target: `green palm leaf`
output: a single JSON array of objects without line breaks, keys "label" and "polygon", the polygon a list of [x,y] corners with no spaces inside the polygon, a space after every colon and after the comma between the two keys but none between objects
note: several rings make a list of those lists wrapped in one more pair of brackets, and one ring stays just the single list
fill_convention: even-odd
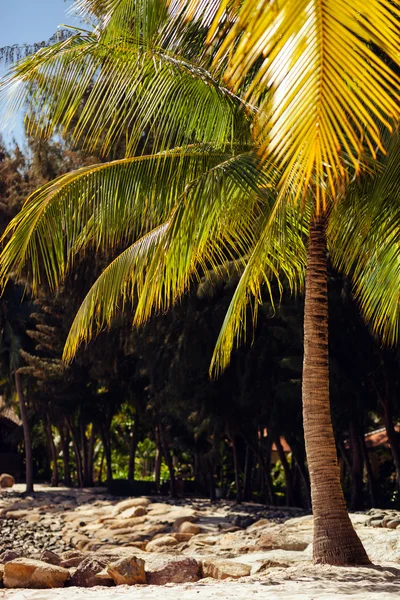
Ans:
[{"label": "green palm leaf", "polygon": [[85,167],[61,176],[41,188],[29,197],[20,213],[11,221],[4,235],[4,239],[9,239],[0,257],[0,279],[4,285],[11,273],[20,274],[25,266],[29,265],[34,292],[39,288],[43,274],[53,289],[58,285],[77,254],[89,246],[101,251],[113,249],[123,244],[130,243],[140,235],[160,224],[169,217],[178,198],[189,184],[209,169],[225,160],[230,154],[212,151],[207,147],[197,146],[183,150],[177,150],[150,156],[138,157]]},{"label": "green palm leaf", "polygon": [[388,153],[377,170],[376,177],[366,177],[352,189],[331,216],[328,233],[328,241],[333,264],[352,278],[354,287],[355,296],[366,319],[385,342],[394,345],[398,343],[400,331],[400,197],[398,183],[400,176],[400,137],[397,132],[389,143]]},{"label": "green palm leaf", "polygon": [[257,243],[260,225],[264,219],[265,199],[269,189],[274,183],[265,176],[259,167],[259,162],[255,154],[241,154],[225,161],[208,170],[187,186],[170,217],[164,224],[123,252],[100,277],[88,294],[77,315],[67,343],[66,356],[70,360],[81,341],[90,339],[94,332],[106,327],[119,309],[128,300],[135,308],[134,324],[140,324],[155,311],[165,310],[179,298],[189,287],[193,278],[200,280],[203,274],[212,269],[224,270],[224,265],[234,260],[239,270]]}]

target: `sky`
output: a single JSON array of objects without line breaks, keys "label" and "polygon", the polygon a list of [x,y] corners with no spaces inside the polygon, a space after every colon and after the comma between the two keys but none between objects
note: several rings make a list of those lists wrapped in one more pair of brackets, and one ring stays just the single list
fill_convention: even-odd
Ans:
[{"label": "sky", "polygon": [[[57,31],[59,24],[77,25],[77,20],[66,14],[73,0],[0,0],[0,47],[16,44],[30,44],[47,40]],[[9,127],[4,128],[4,123],[0,125],[0,130],[6,142],[15,137],[19,143],[23,140],[22,117],[16,119],[15,127],[10,131]],[[4,74],[4,66],[0,66],[0,76]]]}]

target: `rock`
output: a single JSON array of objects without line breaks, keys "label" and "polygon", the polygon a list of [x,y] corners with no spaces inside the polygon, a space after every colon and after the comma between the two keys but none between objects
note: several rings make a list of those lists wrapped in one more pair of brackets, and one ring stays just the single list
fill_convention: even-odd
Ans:
[{"label": "rock", "polygon": [[250,575],[251,567],[248,565],[231,561],[204,561],[202,564],[202,573],[203,577],[209,577],[221,580],[229,578],[237,579],[238,578]]},{"label": "rock", "polygon": [[15,480],[13,476],[9,474],[4,473],[0,475],[0,488],[12,488],[15,484]]},{"label": "rock", "polygon": [[263,528],[268,526],[271,525],[271,521],[268,519],[260,519],[251,525],[247,527],[247,532],[253,532],[259,529],[259,528]]},{"label": "rock", "polygon": [[118,514],[118,518],[121,519],[128,519],[142,517],[146,515],[147,515],[147,511],[145,507],[141,506],[136,506],[138,507],[132,507],[125,509],[125,510]]},{"label": "rock", "polygon": [[114,581],[109,574],[107,570],[108,569],[105,569],[97,573],[96,577],[99,582],[99,586],[100,585],[110,586],[108,587],[114,586],[115,582]]},{"label": "rock", "polygon": [[173,524],[172,529],[176,531],[180,531],[181,525],[186,522],[191,523],[195,522],[197,519],[193,515],[189,515],[187,516],[183,516],[176,518]]},{"label": "rock", "polygon": [[135,548],[140,551],[145,551],[147,543],[148,542],[126,542],[122,544],[122,546],[128,548]]},{"label": "rock", "polygon": [[140,497],[141,498],[130,498],[126,500],[121,501],[114,506],[113,513],[114,515],[118,515],[127,509],[134,507],[146,507],[152,503],[148,498],[144,498]]},{"label": "rock", "polygon": [[0,564],[0,587],[2,587],[3,582],[4,566],[5,565]]},{"label": "rock", "polygon": [[206,534],[200,534],[196,536],[193,536],[189,542],[189,546],[211,546],[216,545],[218,538],[219,537]]},{"label": "rock", "polygon": [[114,519],[110,519],[104,520],[104,523],[107,523],[107,527],[111,530],[123,529],[128,527],[132,528],[142,524],[147,520],[145,516],[140,517],[136,517],[128,519],[120,519],[122,518]]},{"label": "rock", "polygon": [[69,576],[69,571],[64,568],[37,560],[25,558],[18,558],[9,562],[4,565],[4,573],[3,580],[6,588],[52,588],[63,587]]},{"label": "rock", "polygon": [[146,583],[145,563],[142,559],[132,556],[130,557],[122,558],[119,560],[108,564],[107,571],[110,576],[117,585],[125,584],[126,585],[133,585]]},{"label": "rock", "polygon": [[306,549],[309,544],[307,541],[286,535],[283,534],[279,535],[267,534],[263,534],[259,539],[257,543],[253,548],[254,551],[267,550],[275,550],[298,551],[302,551]]},{"label": "rock", "polygon": [[147,544],[146,549],[147,552],[154,551],[154,552],[167,551],[170,547],[175,546],[179,543],[175,537],[171,535],[162,535],[162,536],[154,539]]},{"label": "rock", "polygon": [[[69,584],[72,586],[83,587],[93,587],[97,585],[108,585],[102,577],[97,577],[98,574],[104,570],[107,566],[109,559],[105,557],[89,555],[80,563],[70,580]],[[114,584],[111,581],[109,585]]]},{"label": "rock", "polygon": [[375,528],[379,528],[383,526],[383,520],[381,519],[377,519],[375,518],[370,520],[370,525]]},{"label": "rock", "polygon": [[5,552],[0,555],[0,562],[4,564],[11,561],[21,557],[21,553],[20,551],[6,550]]},{"label": "rock", "polygon": [[46,563],[54,565],[59,566],[62,561],[61,557],[57,554],[56,553],[49,550],[44,550],[40,555],[39,560]]},{"label": "rock", "polygon": [[148,511],[151,515],[152,516],[159,516],[167,514],[171,510],[171,506],[165,503],[154,503],[148,506]]},{"label": "rock", "polygon": [[190,533],[182,533],[178,532],[173,534],[173,538],[174,536],[178,542],[187,542],[193,538],[194,536],[194,534]]},{"label": "rock", "polygon": [[74,567],[78,566],[88,555],[82,551],[76,550],[69,550],[62,553],[61,556],[62,562],[61,566],[64,566],[65,568]]},{"label": "rock", "polygon": [[282,561],[278,561],[272,560],[271,559],[264,562],[255,569],[252,573],[253,575],[262,573],[269,570],[269,569],[278,568],[287,568],[291,565]]},{"label": "rock", "polygon": [[71,537],[71,545],[75,547],[79,550],[84,550],[87,545],[90,541],[88,537],[82,534],[76,534]]},{"label": "rock", "polygon": [[168,583],[189,583],[198,581],[201,577],[201,564],[194,559],[190,558],[186,558],[186,559],[174,561],[155,571],[147,573],[147,583],[151,585],[164,585]]},{"label": "rock", "polygon": [[182,522],[179,528],[179,532],[185,534],[191,534],[196,535],[200,533],[202,531],[200,526],[192,522],[185,521],[183,522]]},{"label": "rock", "polygon": [[390,521],[389,521],[386,526],[390,529],[396,529],[400,524],[400,519],[394,519]]}]

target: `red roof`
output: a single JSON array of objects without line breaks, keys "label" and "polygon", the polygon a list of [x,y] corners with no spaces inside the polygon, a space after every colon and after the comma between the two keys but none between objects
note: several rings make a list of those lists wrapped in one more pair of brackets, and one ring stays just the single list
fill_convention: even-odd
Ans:
[{"label": "red roof", "polygon": [[[381,428],[365,434],[365,441],[367,448],[375,448],[383,446],[386,447],[390,447],[390,445],[386,431],[385,427]],[[394,427],[396,432],[399,433],[400,431],[400,425],[395,425]]]}]

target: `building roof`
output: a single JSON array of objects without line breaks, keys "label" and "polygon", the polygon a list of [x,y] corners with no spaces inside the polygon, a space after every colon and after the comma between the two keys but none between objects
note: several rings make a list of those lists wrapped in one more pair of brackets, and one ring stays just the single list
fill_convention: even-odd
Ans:
[{"label": "building roof", "polygon": [[[383,446],[386,447],[390,447],[390,445],[386,431],[386,427],[382,427],[373,431],[372,431],[365,434],[365,441],[367,448],[375,448]],[[395,431],[400,434],[400,425],[394,425]]]},{"label": "building roof", "polygon": [[0,396],[0,420],[7,420],[11,422],[15,425],[18,426],[22,426],[22,422],[18,415],[17,414],[13,409],[12,407],[6,405],[2,396]]}]

